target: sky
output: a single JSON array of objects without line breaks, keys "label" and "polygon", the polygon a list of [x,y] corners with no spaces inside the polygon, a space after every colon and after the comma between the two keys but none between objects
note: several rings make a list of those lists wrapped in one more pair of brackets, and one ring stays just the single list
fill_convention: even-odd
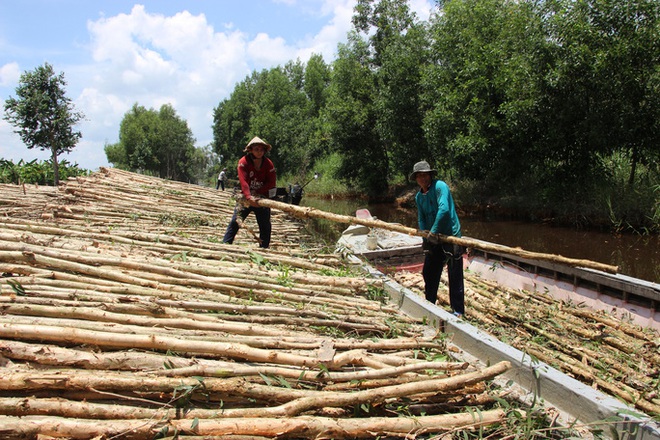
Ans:
[{"label": "sky", "polygon": [[[356,0],[106,0],[0,0],[0,97],[4,117],[4,102],[15,94],[21,74],[48,63],[52,65],[56,74],[64,73],[66,95],[85,117],[75,128],[82,133],[82,138],[72,152],[58,157],[92,171],[109,164],[104,152],[104,145],[118,143],[119,123],[134,103],[157,110],[164,104],[171,104],[182,119],[186,120],[199,148],[212,143],[213,110],[223,100],[228,98],[236,85],[252,73],[297,60],[306,63],[312,54],[321,54],[327,64],[335,59],[338,44],[346,41]],[[0,121],[0,157],[14,162],[50,159],[50,153],[36,147],[29,150],[3,117]],[[410,0],[409,5],[420,20],[428,20],[434,0]]]}]

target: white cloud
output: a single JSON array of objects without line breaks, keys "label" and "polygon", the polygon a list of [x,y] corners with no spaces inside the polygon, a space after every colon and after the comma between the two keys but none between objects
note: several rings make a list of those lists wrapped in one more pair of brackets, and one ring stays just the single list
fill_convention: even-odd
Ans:
[{"label": "white cloud", "polygon": [[321,54],[326,62],[330,62],[334,59],[336,52],[338,43],[345,40],[347,34],[352,27],[351,20],[355,3],[355,0],[325,0],[320,13],[331,16],[327,25],[323,26],[319,33],[304,41],[304,45],[299,49],[296,57],[306,61],[313,54]]},{"label": "white cloud", "polygon": [[426,21],[429,19],[431,11],[435,8],[434,4],[426,0],[409,0],[410,4],[410,9],[416,13],[419,20]]},{"label": "white cloud", "polygon": [[3,65],[0,69],[0,86],[10,86],[14,84],[18,83],[21,73],[18,63],[14,62]]},{"label": "white cloud", "polygon": [[[204,14],[195,16],[186,11],[168,17],[160,14],[149,14],[142,5],[135,5],[131,12],[88,22],[91,39],[91,51],[97,72],[75,102],[95,126],[87,123],[83,134],[86,139],[96,138],[107,127],[115,127],[115,137],[102,139],[104,143],[116,143],[119,124],[124,115],[134,103],[157,109],[164,103],[172,104],[178,114],[188,122],[199,145],[205,145],[212,141],[212,110],[230,94],[236,83],[249,75],[251,71],[281,65],[298,57],[305,62],[313,52],[333,53],[339,39],[345,37],[345,31],[330,32],[334,22],[324,28],[322,36],[313,39],[314,48],[307,51],[278,37],[274,38],[265,33],[259,33],[252,39],[230,24],[217,31],[208,23]],[[350,2],[342,1],[343,7]]]},{"label": "white cloud", "polygon": [[251,60],[253,60],[255,65],[258,66],[257,70],[282,64],[291,59],[295,58],[295,50],[287,45],[285,40],[279,37],[275,38],[271,38],[265,33],[259,33],[247,46],[247,54]]},{"label": "white cloud", "polygon": [[[207,22],[203,14],[195,16],[186,11],[168,17],[158,14],[148,14],[142,6],[136,5],[129,14],[122,14],[88,23],[92,44],[91,49],[97,71],[76,102],[80,104],[82,111],[97,124],[103,120],[99,132],[105,127],[114,127],[114,136],[103,140],[107,143],[117,142],[119,122],[134,103],[150,108],[158,109],[163,104],[171,104],[180,116],[187,121],[195,136],[202,145],[211,142],[212,110],[220,101],[228,96],[235,83],[250,73],[250,58],[245,35],[238,31],[229,29],[224,32],[216,32]],[[90,125],[83,133],[86,138],[97,134]]]}]

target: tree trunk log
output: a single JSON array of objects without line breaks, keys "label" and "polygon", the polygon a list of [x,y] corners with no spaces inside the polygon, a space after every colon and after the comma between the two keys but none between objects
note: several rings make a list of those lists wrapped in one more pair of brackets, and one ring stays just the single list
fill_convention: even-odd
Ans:
[{"label": "tree trunk log", "polygon": [[[588,260],[567,258],[559,255],[532,252],[517,248],[513,248],[466,237],[461,238],[439,234],[428,235],[430,233],[405,226],[372,219],[362,219],[355,217],[335,214],[308,207],[302,207],[267,199],[258,199],[258,206],[276,209],[286,212],[300,218],[321,218],[336,222],[350,224],[358,224],[373,228],[385,229],[415,236],[425,237],[441,241],[490,252],[497,252],[535,260],[548,261],[567,265],[573,267],[582,267],[594,269],[610,273],[618,273],[618,267]],[[243,199],[238,199],[242,204],[247,202]]]},{"label": "tree trunk log", "polygon": [[152,440],[157,433],[178,433],[199,436],[251,436],[262,436],[268,438],[331,438],[340,439],[363,438],[373,438],[375,432],[386,432],[391,435],[405,437],[411,435],[438,433],[462,429],[474,429],[500,423],[505,419],[506,413],[500,409],[496,410],[409,418],[405,417],[390,418],[376,417],[357,419],[342,419],[305,416],[284,419],[280,418],[201,420],[172,420],[168,423],[155,420],[100,420],[66,419],[55,417],[29,416],[21,417],[0,416],[0,434],[4,440],[36,439],[38,435],[49,435],[73,439],[108,438],[120,437],[127,440]]}]

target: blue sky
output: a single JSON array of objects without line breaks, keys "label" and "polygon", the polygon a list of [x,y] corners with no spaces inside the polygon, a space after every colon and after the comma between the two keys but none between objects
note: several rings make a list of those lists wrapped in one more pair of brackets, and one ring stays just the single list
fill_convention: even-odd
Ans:
[{"label": "blue sky", "polygon": [[[0,0],[0,98],[4,115],[4,101],[15,94],[20,75],[48,62],[59,73],[64,73],[67,95],[86,118],[78,127],[84,136],[73,152],[59,157],[91,170],[108,165],[103,149],[105,144],[117,142],[120,121],[134,103],[157,110],[164,103],[171,104],[192,130],[198,147],[208,145],[212,140],[212,112],[219,102],[228,97],[235,85],[255,70],[274,67],[296,59],[306,62],[313,53],[321,53],[327,63],[333,61],[338,43],[345,41],[356,0],[149,0],[140,2],[120,0]],[[49,159],[49,154],[38,149],[28,149],[7,121],[0,119],[0,158],[25,161]],[[414,0],[409,3],[420,19],[427,20],[433,0]]]}]

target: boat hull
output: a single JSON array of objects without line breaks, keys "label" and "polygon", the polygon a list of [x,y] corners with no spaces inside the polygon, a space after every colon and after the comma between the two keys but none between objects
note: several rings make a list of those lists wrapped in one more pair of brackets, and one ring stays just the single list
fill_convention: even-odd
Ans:
[{"label": "boat hull", "polygon": [[[464,257],[464,268],[504,287],[519,290],[546,292],[559,301],[570,301],[583,304],[594,310],[602,310],[620,317],[626,317],[639,326],[660,330],[660,285],[619,274],[612,274],[592,269],[567,266],[563,264],[529,259],[507,254],[481,251],[477,249],[470,249]],[[389,231],[373,231],[364,226],[352,226],[347,229],[338,242],[338,247],[366,260],[374,267],[384,274],[390,274],[403,271],[414,272],[421,272],[423,268],[424,256],[421,237],[411,237],[401,233]],[[369,236],[377,238],[377,246],[369,248],[367,241]]]}]

